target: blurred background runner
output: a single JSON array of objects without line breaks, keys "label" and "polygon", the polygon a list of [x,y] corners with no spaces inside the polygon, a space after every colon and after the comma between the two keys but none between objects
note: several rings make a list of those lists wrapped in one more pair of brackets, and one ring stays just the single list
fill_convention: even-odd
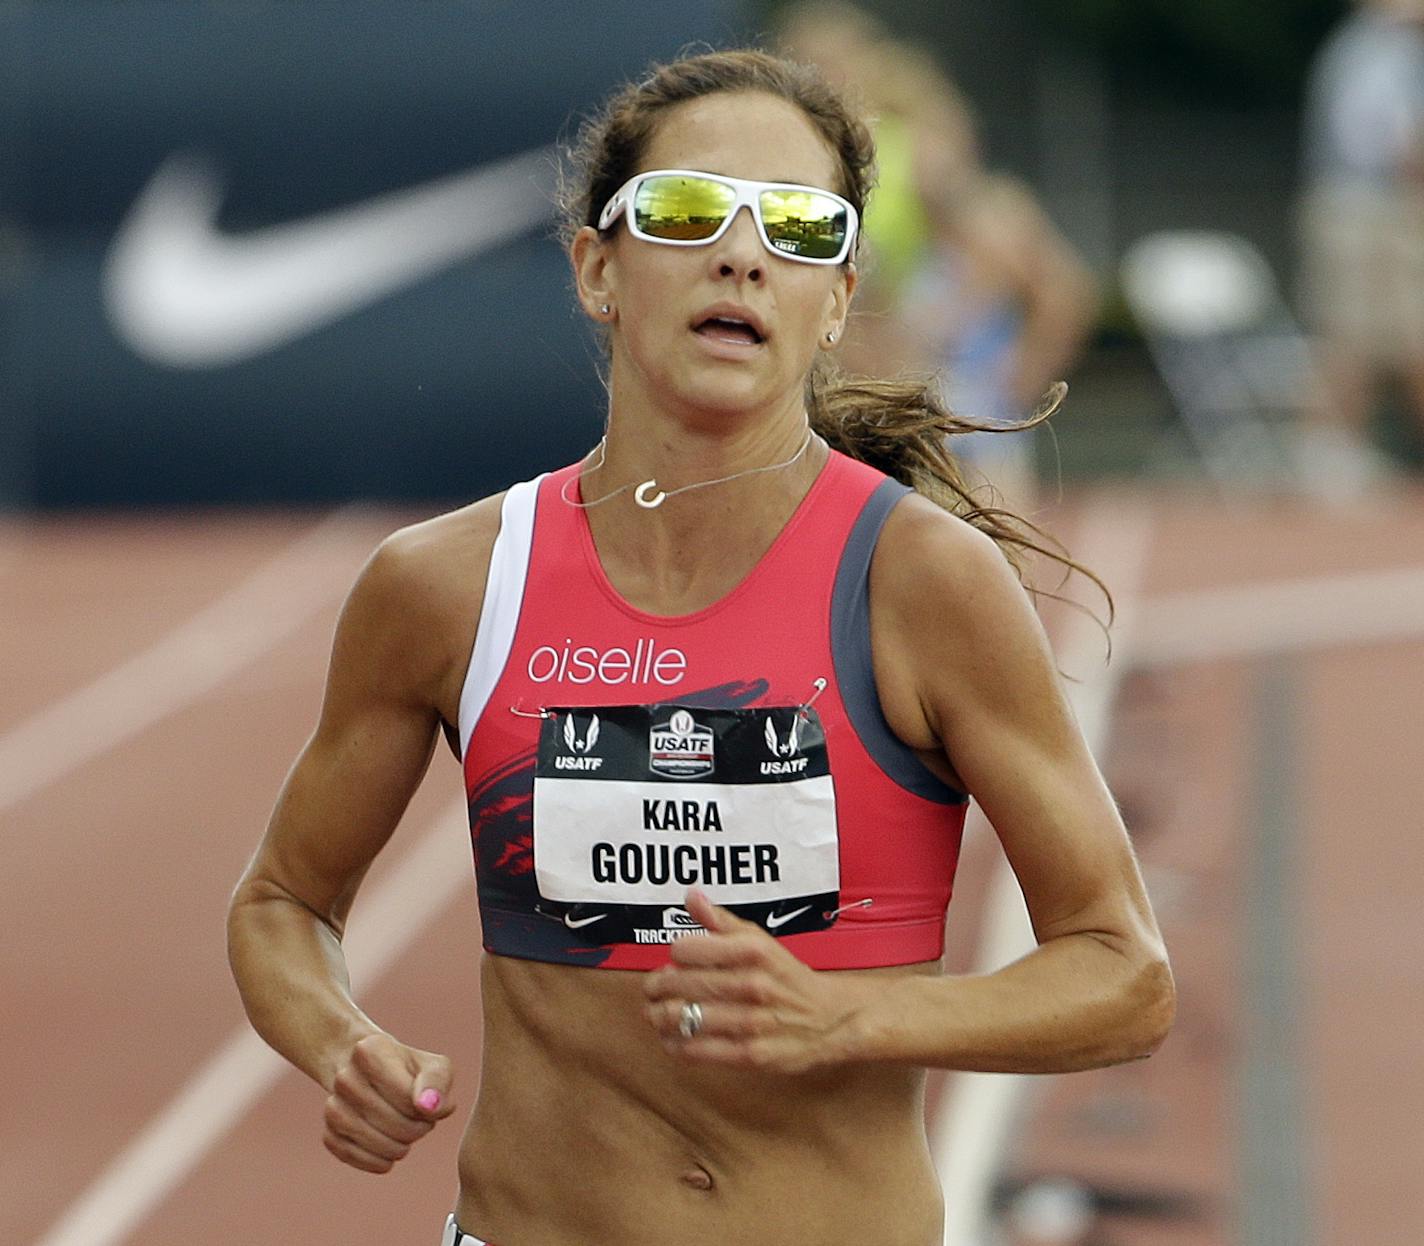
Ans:
[{"label": "blurred background runner", "polygon": [[1370,426],[1389,382],[1415,422],[1416,433],[1424,433],[1424,0],[1360,0],[1322,45],[1310,72],[1303,119],[1303,187],[1300,219],[1301,261],[1300,289],[1304,318],[1316,333],[1325,400],[1305,429],[1302,466],[1310,480],[1345,481],[1361,490],[1388,471],[1388,462],[1373,445]]},{"label": "blurred background runner", "polygon": [[[1095,278],[1023,181],[985,167],[970,104],[930,54],[892,36],[878,20],[850,5],[814,2],[792,6],[783,15],[779,38],[790,53],[813,63],[860,98],[874,125],[879,156],[879,182],[864,225],[869,256],[843,357],[846,369],[884,377],[904,371],[938,373],[946,400],[956,414],[993,426],[1007,426],[1030,417],[1051,385],[1070,372],[1095,324],[1098,302]],[[1035,489],[1033,431],[957,435],[952,450],[1013,505],[1031,502]]]}]

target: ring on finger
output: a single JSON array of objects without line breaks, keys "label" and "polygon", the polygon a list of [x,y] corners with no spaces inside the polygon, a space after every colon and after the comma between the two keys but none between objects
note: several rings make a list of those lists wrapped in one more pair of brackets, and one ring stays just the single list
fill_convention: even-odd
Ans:
[{"label": "ring on finger", "polygon": [[678,1032],[683,1039],[692,1039],[699,1033],[703,1025],[703,1011],[700,1004],[696,1002],[684,1002],[679,1013]]}]

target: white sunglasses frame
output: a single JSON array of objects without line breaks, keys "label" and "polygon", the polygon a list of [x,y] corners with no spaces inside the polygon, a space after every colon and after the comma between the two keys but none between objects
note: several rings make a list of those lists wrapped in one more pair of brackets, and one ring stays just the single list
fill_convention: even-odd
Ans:
[{"label": "white sunglasses frame", "polygon": [[[823,188],[795,183],[748,180],[702,171],[678,169],[656,169],[637,174],[622,185],[609,200],[600,213],[597,228],[601,232],[610,228],[620,215],[624,216],[630,234],[638,239],[661,245],[684,247],[706,246],[715,242],[725,234],[743,206],[748,207],[764,247],[774,256],[794,262],[824,266],[844,264],[850,257],[859,231],[859,218],[856,208],[841,195]],[[730,187],[736,196],[723,221],[710,236],[700,239],[670,239],[648,234],[639,228],[631,207],[641,183],[651,178],[668,176],[699,178]],[[764,190],[784,190],[811,193],[829,198],[844,207],[847,215],[846,237],[838,254],[833,257],[812,257],[795,254],[776,247],[768,235],[762,219],[758,195]]]}]

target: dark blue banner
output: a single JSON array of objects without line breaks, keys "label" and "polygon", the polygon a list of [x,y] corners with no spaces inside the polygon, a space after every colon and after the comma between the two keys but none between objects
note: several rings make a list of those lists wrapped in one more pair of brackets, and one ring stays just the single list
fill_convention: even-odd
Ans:
[{"label": "dark blue banner", "polygon": [[575,457],[596,441],[603,413],[596,347],[573,303],[568,265],[551,236],[557,146],[613,86],[691,44],[726,46],[743,40],[735,3],[686,0],[643,5],[428,3],[181,4],[148,2],[0,5],[0,503],[9,507],[324,500],[353,497],[469,499]]}]

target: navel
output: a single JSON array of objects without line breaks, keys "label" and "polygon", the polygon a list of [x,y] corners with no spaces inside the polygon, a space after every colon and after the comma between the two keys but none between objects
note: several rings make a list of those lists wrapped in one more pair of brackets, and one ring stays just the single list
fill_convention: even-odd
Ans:
[{"label": "navel", "polygon": [[711,1173],[700,1165],[694,1163],[684,1171],[680,1178],[681,1182],[688,1188],[705,1191],[713,1190],[714,1183]]}]

